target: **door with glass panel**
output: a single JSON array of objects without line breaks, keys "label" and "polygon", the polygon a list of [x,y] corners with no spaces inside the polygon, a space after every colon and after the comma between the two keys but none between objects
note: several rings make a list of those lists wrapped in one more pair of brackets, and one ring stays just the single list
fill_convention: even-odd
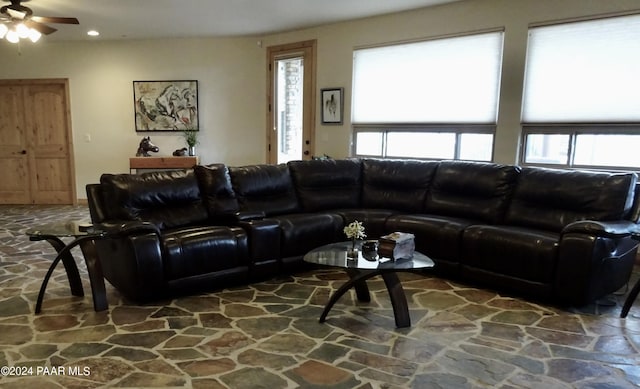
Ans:
[{"label": "door with glass panel", "polygon": [[314,142],[315,101],[314,97],[315,83],[315,41],[306,41],[292,44],[268,47],[268,60],[269,92],[268,96],[267,159],[269,163],[285,163],[292,160],[310,159],[313,154]]}]

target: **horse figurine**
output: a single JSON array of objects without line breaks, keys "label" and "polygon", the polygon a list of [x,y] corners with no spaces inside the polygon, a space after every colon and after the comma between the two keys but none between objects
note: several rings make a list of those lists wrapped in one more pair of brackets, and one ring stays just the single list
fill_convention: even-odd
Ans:
[{"label": "horse figurine", "polygon": [[144,137],[143,138],[140,142],[136,155],[138,157],[142,156],[146,157],[150,157],[149,151],[158,153],[157,152],[159,151],[159,147],[155,146],[150,140],[150,136]]}]

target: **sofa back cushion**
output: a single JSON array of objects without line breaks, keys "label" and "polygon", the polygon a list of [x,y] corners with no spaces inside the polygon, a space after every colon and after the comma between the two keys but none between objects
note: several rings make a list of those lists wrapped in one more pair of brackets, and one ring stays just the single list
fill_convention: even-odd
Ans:
[{"label": "sofa back cushion", "polygon": [[199,224],[207,221],[207,212],[201,201],[199,188],[193,170],[176,170],[174,171],[162,171],[137,174],[103,174],[100,179],[103,190],[103,198],[107,205],[109,219],[124,220],[141,220],[153,222],[161,228],[168,228]]},{"label": "sofa back cushion", "polygon": [[302,209],[306,212],[310,212],[333,209],[354,208],[360,206],[361,174],[361,160],[354,159],[334,160],[328,159],[326,160],[291,161],[288,164]]},{"label": "sofa back cushion", "polygon": [[425,205],[425,211],[428,213],[467,218],[496,224],[502,221],[520,169],[516,166],[490,163],[457,161],[441,161],[435,173]]},{"label": "sofa back cushion", "polygon": [[229,173],[233,190],[238,201],[240,211],[253,212],[264,212],[268,216],[297,212],[299,208],[298,202],[287,164],[273,165],[264,164],[240,167],[229,167]]},{"label": "sofa back cushion", "polygon": [[601,221],[626,219],[630,217],[637,178],[635,173],[609,173],[537,168],[523,168],[517,183],[511,203],[505,221],[509,224],[538,228],[551,231],[560,232],[564,226],[575,221],[584,220],[597,220]]},{"label": "sofa back cushion", "polygon": [[439,163],[434,161],[389,160],[365,159],[363,163],[362,207],[367,208],[380,208],[411,212],[423,212],[425,199],[436,169]]},{"label": "sofa back cushion", "polygon": [[211,220],[223,220],[236,213],[239,209],[238,203],[232,187],[228,169],[224,164],[213,164],[205,166],[199,164],[193,168],[197,179],[203,203]]}]

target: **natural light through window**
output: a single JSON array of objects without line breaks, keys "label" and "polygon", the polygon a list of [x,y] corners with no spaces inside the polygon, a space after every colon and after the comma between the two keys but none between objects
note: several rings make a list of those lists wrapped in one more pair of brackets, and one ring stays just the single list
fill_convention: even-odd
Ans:
[{"label": "natural light through window", "polygon": [[544,164],[567,164],[568,160],[569,146],[570,136],[565,134],[528,134],[527,139],[525,157],[525,163]]},{"label": "natural light through window", "polygon": [[640,135],[628,135],[578,134],[576,137],[576,149],[573,164],[578,165],[605,166],[614,167],[627,167],[640,166]]},{"label": "natural light through window", "polygon": [[354,135],[352,153],[357,156],[376,156],[396,158],[443,159],[469,159],[487,161],[492,159],[495,128],[497,118],[502,58],[503,30],[377,47],[354,50],[352,111]]},{"label": "natural light through window", "polygon": [[525,148],[522,158],[523,163],[560,165],[566,167],[578,167],[628,169],[638,170],[640,166],[640,15],[626,15],[599,19],[532,27],[529,31],[522,117]]},{"label": "natural light through window", "polygon": [[388,141],[387,152],[387,157],[422,158],[450,159],[454,158],[455,142],[455,133],[450,133],[390,132],[387,136]]},{"label": "natural light through window", "polygon": [[361,132],[357,134],[357,139],[356,143],[357,145],[356,152],[358,155],[369,156],[376,156],[380,157],[383,156],[383,133],[379,132]]},{"label": "natural light through window", "polygon": [[459,159],[468,160],[487,161],[491,161],[492,157],[493,141],[493,134],[484,134],[462,133],[460,136]]}]

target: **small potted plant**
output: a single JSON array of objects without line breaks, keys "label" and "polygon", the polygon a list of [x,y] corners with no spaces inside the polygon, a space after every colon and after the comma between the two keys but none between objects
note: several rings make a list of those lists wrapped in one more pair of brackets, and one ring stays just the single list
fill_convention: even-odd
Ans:
[{"label": "small potted plant", "polygon": [[187,144],[188,148],[188,155],[191,156],[195,156],[196,152],[195,148],[198,143],[199,145],[198,136],[198,132],[195,130],[191,129],[187,129],[182,132],[182,134],[184,139]]},{"label": "small potted plant", "polygon": [[347,238],[351,239],[352,243],[351,248],[347,250],[347,257],[353,259],[358,259],[358,251],[356,248],[356,242],[358,239],[362,239],[366,238],[365,229],[361,222],[356,220],[344,227],[344,232]]}]

